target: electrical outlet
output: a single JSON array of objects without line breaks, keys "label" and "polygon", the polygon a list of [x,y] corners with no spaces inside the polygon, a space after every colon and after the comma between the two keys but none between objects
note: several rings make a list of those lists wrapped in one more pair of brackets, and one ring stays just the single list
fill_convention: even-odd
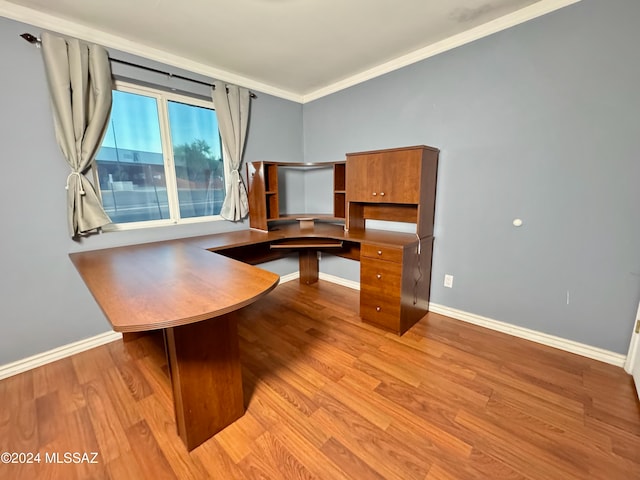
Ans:
[{"label": "electrical outlet", "polygon": [[447,274],[445,274],[444,279],[444,286],[448,288],[452,288],[453,286],[453,275]]}]

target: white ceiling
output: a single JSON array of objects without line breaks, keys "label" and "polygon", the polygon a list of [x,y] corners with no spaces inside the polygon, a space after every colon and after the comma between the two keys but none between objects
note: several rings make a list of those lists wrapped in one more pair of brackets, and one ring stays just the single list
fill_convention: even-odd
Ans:
[{"label": "white ceiling", "polygon": [[308,101],[348,86],[568,5],[579,0],[180,0],[0,0],[0,15],[183,68],[301,102]]}]

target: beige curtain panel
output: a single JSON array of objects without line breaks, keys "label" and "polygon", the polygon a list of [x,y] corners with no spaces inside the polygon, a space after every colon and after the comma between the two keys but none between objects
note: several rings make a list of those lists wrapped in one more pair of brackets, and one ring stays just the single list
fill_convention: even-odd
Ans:
[{"label": "beige curtain panel", "polygon": [[63,38],[44,32],[42,36],[42,50],[52,106],[56,138],[71,170],[66,183],[69,234],[73,237],[91,232],[112,222],[101,206],[101,201],[92,184],[84,175],[92,164],[106,132],[111,109],[112,95],[112,82],[109,59],[106,51],[103,47],[82,42],[76,39]]},{"label": "beige curtain panel", "polygon": [[250,90],[233,85],[226,85],[222,82],[215,81],[212,95],[222,141],[227,153],[226,163],[229,170],[225,199],[220,214],[223,218],[233,221],[238,221],[247,216],[249,210],[247,192],[239,172],[241,166],[249,118],[250,102]]}]

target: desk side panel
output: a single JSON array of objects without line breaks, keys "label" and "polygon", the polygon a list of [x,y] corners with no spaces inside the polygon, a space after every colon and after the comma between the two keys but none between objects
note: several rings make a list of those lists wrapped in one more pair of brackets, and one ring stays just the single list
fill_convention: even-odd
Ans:
[{"label": "desk side panel", "polygon": [[189,451],[193,449],[242,416],[244,412],[244,405],[236,313],[232,312],[221,317],[188,325],[166,329],[166,340],[178,433]]}]

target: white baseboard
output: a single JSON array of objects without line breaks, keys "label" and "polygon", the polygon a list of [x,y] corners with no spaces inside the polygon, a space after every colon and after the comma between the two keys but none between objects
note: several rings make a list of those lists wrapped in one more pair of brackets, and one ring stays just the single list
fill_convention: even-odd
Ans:
[{"label": "white baseboard", "polygon": [[[53,362],[58,360],[122,338],[122,333],[111,331],[102,334],[75,342],[26,358],[0,366],[0,380]],[[299,278],[299,272],[295,272],[291,274],[281,276],[280,283],[291,281]]]},{"label": "white baseboard", "polygon": [[280,275],[280,279],[279,284],[281,284],[298,279],[300,275],[299,276],[299,272],[295,272],[293,273],[281,276]]},{"label": "white baseboard", "polygon": [[122,338],[122,333],[111,331],[85,339],[50,350],[24,359],[0,366],[0,380],[29,370],[55,361],[90,349]]},{"label": "white baseboard", "polygon": [[460,310],[437,304],[429,303],[429,309],[431,312],[441,314],[445,316],[477,325],[555,348],[617,366],[623,367],[627,357],[624,355],[581,343],[503,322]]},{"label": "white baseboard", "polygon": [[319,279],[323,280],[347,287],[356,290],[360,290],[360,283],[356,281],[349,280],[336,276],[324,273],[319,273]]},{"label": "white baseboard", "polygon": [[[459,320],[511,335],[589,358],[620,367],[624,367],[626,360],[626,356],[621,354],[533,330],[452,308],[430,302],[429,307],[430,312],[441,314]],[[336,276],[320,273],[320,279],[339,284],[351,288],[359,290],[360,286],[358,282],[343,279]]]},{"label": "white baseboard", "polygon": [[[525,328],[438,304],[430,303],[428,308],[431,312],[439,314],[528,340],[593,359],[624,368],[627,357],[621,354]],[[122,338],[122,334],[111,331],[99,335],[56,348],[49,351],[7,364],[0,367],[0,380],[58,360]],[[340,277],[320,272],[319,279],[354,289],[359,290],[360,286],[359,282],[344,279]],[[299,271],[281,276],[280,283],[285,283],[299,278]]]},{"label": "white baseboard", "polygon": [[[360,286],[359,282],[355,281],[348,280],[340,277],[325,273],[319,272],[319,279],[323,280],[349,288],[357,290],[360,290]],[[300,276],[299,271],[290,274],[284,275],[280,277],[280,284],[299,279]]]}]

